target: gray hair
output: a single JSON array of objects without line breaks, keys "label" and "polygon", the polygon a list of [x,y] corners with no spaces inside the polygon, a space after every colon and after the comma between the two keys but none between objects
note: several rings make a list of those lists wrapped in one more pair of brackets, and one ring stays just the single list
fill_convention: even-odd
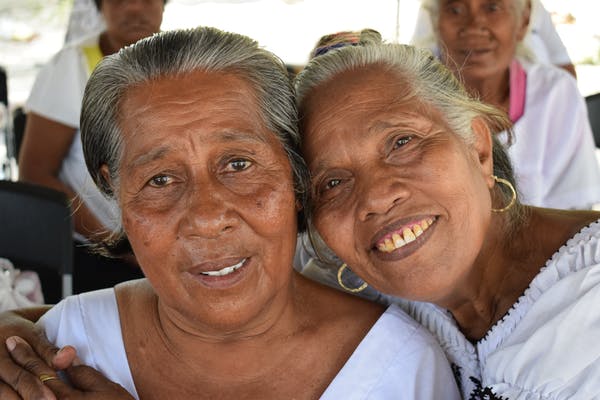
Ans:
[{"label": "gray hair", "polygon": [[[440,14],[440,4],[441,0],[422,0],[422,7],[427,10],[430,18],[432,28],[438,42],[439,44],[440,40],[438,29],[438,22]],[[516,44],[516,56],[528,61],[535,62],[535,57],[531,49],[529,49],[522,41]],[[522,18],[526,10],[530,0],[512,0],[515,10],[515,14],[518,20]],[[530,23],[527,30],[531,29],[531,25]],[[443,48],[443,43],[441,43],[441,44]]]},{"label": "gray hair", "polygon": [[[120,106],[128,90],[143,83],[169,76],[177,76],[199,71],[233,73],[250,83],[262,113],[265,127],[276,134],[286,153],[292,169],[296,198],[302,205],[306,205],[308,178],[307,168],[299,152],[300,139],[297,124],[297,111],[295,106],[293,89],[283,62],[273,54],[259,47],[257,42],[243,35],[221,31],[214,28],[200,27],[195,29],[161,32],[122,49],[117,53],[104,58],[92,73],[85,90],[81,116],[81,135],[84,155],[89,173],[100,190],[110,199],[115,200],[118,195],[114,193],[119,183],[119,166],[123,150],[123,143],[119,120],[124,117],[120,114]],[[104,164],[109,168],[110,182],[101,175],[101,168]],[[122,231],[115,234],[113,244],[125,238]],[[303,227],[303,218],[299,218],[299,230]]]},{"label": "gray hair", "polygon": [[[494,175],[509,181],[516,187],[513,171],[506,151],[497,139],[496,134],[503,131],[507,132],[509,138],[512,137],[511,124],[504,112],[492,106],[483,103],[470,96],[451,71],[432,55],[430,51],[400,44],[384,44],[376,39],[362,38],[360,44],[335,49],[323,55],[313,58],[298,76],[296,82],[297,101],[302,119],[304,110],[303,104],[310,95],[311,91],[343,72],[373,66],[381,67],[393,73],[406,83],[407,99],[412,99],[417,105],[422,105],[424,110],[431,109],[439,111],[451,130],[465,141],[469,146],[475,141],[470,122],[477,117],[485,121],[492,133],[494,142],[493,147]],[[512,191],[505,185],[498,185],[502,204],[508,204],[512,196]],[[522,208],[518,201],[516,205],[510,209],[512,220],[520,219]]]}]

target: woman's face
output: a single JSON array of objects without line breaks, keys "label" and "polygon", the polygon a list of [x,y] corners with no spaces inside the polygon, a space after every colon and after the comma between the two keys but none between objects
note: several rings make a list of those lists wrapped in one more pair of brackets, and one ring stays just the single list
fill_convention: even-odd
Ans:
[{"label": "woman's face", "polygon": [[313,91],[303,107],[303,151],[311,172],[314,200],[313,223],[328,246],[362,278],[381,292],[418,300],[438,301],[451,293],[467,275],[482,245],[490,216],[491,202],[489,188],[492,184],[491,139],[486,124],[474,119],[475,145],[467,146],[461,138],[451,132],[435,110],[417,105],[405,96],[406,81],[394,74],[376,66],[342,73]]},{"label": "woman's face", "polygon": [[164,0],[102,0],[101,7],[101,12],[107,28],[106,31],[112,41],[118,43],[123,47],[134,43],[141,39],[152,35],[160,30],[164,8]]},{"label": "woman's face", "polygon": [[515,0],[440,0],[440,9],[437,29],[445,63],[452,68],[458,69],[463,76],[468,79],[483,79],[505,73],[515,55],[516,47],[519,41],[523,39],[527,29],[528,19],[528,12],[524,12],[522,16],[517,15]]},{"label": "woman's face", "polygon": [[196,72],[177,78],[164,78],[132,88],[126,95],[121,108],[124,149],[120,167],[119,198],[124,228],[140,265],[164,305],[178,314],[202,322],[216,329],[233,329],[259,320],[267,305],[286,296],[296,239],[296,210],[291,168],[285,153],[276,135],[266,129],[251,86],[245,81],[231,74]]}]

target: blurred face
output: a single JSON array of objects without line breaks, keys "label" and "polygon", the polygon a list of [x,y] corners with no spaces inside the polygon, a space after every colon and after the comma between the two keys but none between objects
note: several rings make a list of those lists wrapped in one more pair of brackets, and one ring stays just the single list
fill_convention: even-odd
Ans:
[{"label": "blurred face", "polygon": [[244,80],[230,74],[197,72],[178,78],[166,78],[130,89],[122,105],[124,153],[120,166],[120,202],[124,228],[143,271],[159,296],[159,304],[185,318],[204,322],[211,328],[233,329],[256,320],[270,302],[287,294],[296,237],[296,213],[291,168],[280,143],[274,134],[265,128],[251,88]]},{"label": "blurred face", "polygon": [[107,29],[106,31],[112,42],[118,43],[119,48],[134,43],[143,38],[159,32],[162,21],[164,6],[164,0],[102,0],[101,7],[101,12],[105,21]]},{"label": "blurred face", "polygon": [[489,132],[483,123],[475,122],[477,143],[471,147],[450,131],[436,112],[430,109],[426,113],[412,101],[404,98],[406,83],[396,75],[378,68],[371,67],[343,73],[313,91],[304,106],[303,150],[313,178],[314,212],[313,221],[318,231],[332,250],[369,284],[386,293],[418,300],[436,301],[450,294],[467,274],[482,245],[490,217],[491,147]]},{"label": "blurred face", "polygon": [[521,17],[517,16],[515,0],[440,0],[440,11],[437,28],[439,33],[440,47],[444,53],[445,63],[449,66],[457,69],[468,79],[483,79],[505,73],[515,55],[517,43],[522,40],[526,32],[528,21],[528,12]]}]

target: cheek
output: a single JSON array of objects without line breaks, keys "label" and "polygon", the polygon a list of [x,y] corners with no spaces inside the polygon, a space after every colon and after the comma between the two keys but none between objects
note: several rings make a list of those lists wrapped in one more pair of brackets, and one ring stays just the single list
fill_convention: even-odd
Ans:
[{"label": "cheek", "polygon": [[144,258],[152,258],[156,256],[156,253],[161,251],[160,243],[168,242],[164,239],[168,238],[165,228],[168,226],[165,221],[158,221],[150,215],[143,213],[138,213],[131,211],[123,211],[123,227],[134,252],[143,265]]},{"label": "cheek", "polygon": [[349,217],[333,212],[317,212],[312,218],[314,226],[321,237],[328,247],[337,255],[344,260],[349,262],[347,252],[343,250],[348,250],[354,247],[352,241],[353,235],[351,227],[354,224],[348,226]]}]

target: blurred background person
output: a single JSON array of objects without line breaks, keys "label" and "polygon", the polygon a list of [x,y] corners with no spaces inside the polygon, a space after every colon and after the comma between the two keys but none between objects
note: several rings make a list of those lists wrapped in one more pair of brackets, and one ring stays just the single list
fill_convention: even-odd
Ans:
[{"label": "blurred background person", "polygon": [[[564,69],[576,77],[576,71],[567,50],[554,25],[551,14],[547,11],[540,0],[528,0],[527,5],[530,10],[530,20],[527,32],[522,41],[522,45],[527,49],[527,55],[530,61],[557,66]],[[410,40],[410,44],[432,50],[434,53],[439,54],[437,39],[432,26],[431,15],[421,2],[421,7],[419,7],[415,29]]]},{"label": "blurred background person", "polygon": [[69,43],[55,55],[39,73],[26,104],[27,118],[23,142],[19,157],[19,180],[42,185],[62,191],[72,200],[72,205],[75,235],[74,240],[74,274],[73,289],[75,293],[113,285],[120,281],[141,277],[141,273],[132,258],[125,262],[91,254],[85,245],[109,235],[117,227],[118,213],[96,188],[85,167],[79,131],[79,122],[82,97],[89,75],[102,57],[116,52],[121,48],[159,31],[166,0],[95,0],[95,4],[101,14],[105,24],[105,30]]},{"label": "blurred background person", "polygon": [[588,209],[600,201],[600,172],[595,154],[595,146],[584,100],[573,77],[562,69],[528,60],[526,50],[521,44],[528,30],[530,18],[528,0],[500,0],[492,2],[485,0],[424,0],[423,6],[428,10],[442,60],[454,73],[472,95],[505,111],[513,123],[514,137],[511,144],[505,132],[499,135],[502,142],[510,146],[508,152],[512,160],[524,203],[543,207],[577,209]]}]

